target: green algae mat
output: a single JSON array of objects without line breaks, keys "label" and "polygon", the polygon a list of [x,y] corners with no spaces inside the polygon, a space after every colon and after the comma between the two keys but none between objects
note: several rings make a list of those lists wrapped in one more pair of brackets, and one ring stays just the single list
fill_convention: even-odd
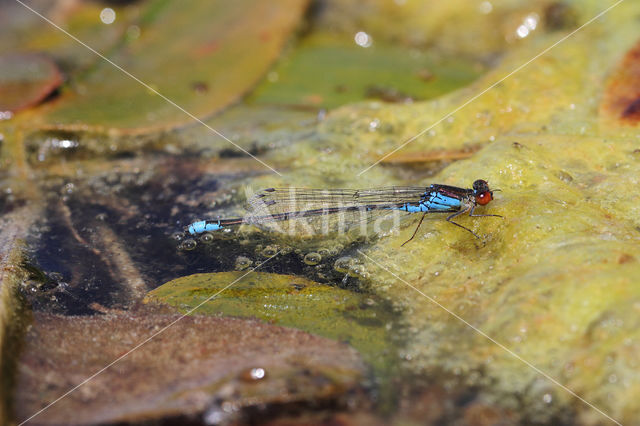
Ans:
[{"label": "green algae mat", "polygon": [[258,272],[250,273],[239,271],[213,274],[200,274],[179,278],[163,285],[152,291],[143,299],[143,303],[165,304],[173,307],[183,314],[194,315],[198,314],[258,318],[266,322],[282,326],[292,327],[349,344],[360,351],[366,359],[380,369],[388,368],[385,351],[392,343],[388,332],[393,324],[394,316],[390,307],[368,295],[321,284],[299,277]]},{"label": "green algae mat", "polygon": [[[298,1],[270,7],[258,2],[195,2],[189,8],[158,0],[113,6],[118,19],[108,26],[99,21],[102,3],[79,3],[68,9],[42,1],[42,12],[150,85],[143,88],[16,5],[8,7],[15,19],[0,18],[0,65],[6,68],[0,92],[12,94],[0,121],[0,200],[3,273],[0,284],[3,349],[25,345],[20,355],[2,352],[16,378],[2,384],[2,419],[23,420],[95,372],[180,317],[179,326],[142,355],[109,372],[122,386],[110,397],[107,381],[97,381],[56,409],[35,418],[44,425],[70,422],[70,414],[88,400],[98,416],[83,411],[82,423],[199,419],[203,422],[343,422],[355,424],[634,424],[640,416],[640,128],[640,4],[632,1],[419,1],[356,0],[306,5]],[[488,180],[496,199],[475,211],[504,218],[458,217],[479,239],[437,217],[427,217],[409,244],[419,217],[395,231],[354,241],[348,235],[323,242],[246,227],[193,239],[182,228],[197,219],[243,215],[243,203],[258,189],[273,187],[361,188],[441,184],[468,187],[478,178]],[[211,127],[202,127],[157,95],[166,94]],[[35,69],[24,79],[25,97],[14,95],[21,66]],[[136,382],[146,367],[157,379],[149,389]],[[338,265],[346,255],[355,262],[357,274]],[[34,322],[30,329],[9,326],[15,318]],[[246,151],[279,172],[280,176],[246,155]],[[59,374],[49,361],[72,367]],[[200,382],[196,373],[201,367],[210,373]]]}]

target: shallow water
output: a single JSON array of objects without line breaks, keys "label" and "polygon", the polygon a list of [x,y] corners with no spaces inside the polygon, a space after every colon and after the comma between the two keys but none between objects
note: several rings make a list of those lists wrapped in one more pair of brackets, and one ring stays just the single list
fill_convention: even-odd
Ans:
[{"label": "shallow water", "polygon": [[[396,423],[401,424],[481,423],[600,424],[608,419],[511,354],[510,350],[624,424],[638,417],[638,262],[640,254],[637,135],[629,108],[621,108],[616,79],[636,81],[624,71],[633,68],[637,5],[628,2],[492,89],[483,91],[601,10],[600,2],[564,2],[566,9],[518,1],[503,5],[486,2],[472,11],[462,0],[426,5],[379,1],[362,10],[360,2],[326,3],[297,45],[289,49],[247,100],[206,121],[234,142],[224,141],[202,126],[157,130],[157,117],[145,115],[154,130],[138,133],[118,127],[122,122],[138,124],[133,110],[126,118],[111,116],[107,130],[79,125],[62,120],[59,129],[50,129],[53,104],[46,104],[0,124],[3,137],[0,206],[3,217],[2,240],[16,261],[6,267],[25,299],[3,299],[3,306],[25,302],[35,313],[34,327],[24,331],[29,350],[20,369],[23,401],[38,408],[78,382],[71,370],[59,375],[37,356],[40,342],[62,342],[45,356],[89,373],[165,325],[169,320],[194,308],[194,301],[166,302],[150,311],[144,300],[186,282],[196,305],[259,264],[260,277],[206,305],[215,318],[195,318],[150,353],[113,370],[114,377],[143,369],[145,356],[162,358],[155,371],[172,371],[170,359],[194,367],[213,349],[204,344],[198,352],[198,334],[211,337],[230,315],[244,318],[227,323],[237,334],[220,333],[219,342],[240,354],[244,345],[262,344],[252,329],[259,326],[274,351],[255,359],[273,380],[254,399],[246,372],[257,366],[216,355],[223,367],[204,384],[185,380],[187,400],[210,401],[181,412],[198,420],[225,414],[228,421],[260,420],[261,406],[284,421],[297,408],[308,416],[344,417],[355,424]],[[466,187],[480,177],[499,189],[493,202],[477,210],[505,218],[461,218],[461,222],[483,237],[481,241],[435,217],[427,219],[412,243],[400,248],[414,230],[410,225],[388,235],[363,239],[315,239],[278,235],[249,227],[193,238],[184,234],[184,227],[196,219],[241,216],[247,190],[286,185],[335,188],[441,183]],[[409,77],[393,91],[384,85],[364,92],[357,77],[338,73],[318,85],[322,97],[295,70],[307,69],[318,51],[340,50],[349,42],[355,59],[381,52],[376,61],[428,50],[427,70],[418,67],[423,57],[418,53],[393,71]],[[108,411],[98,384],[70,400],[82,407],[82,397]],[[214,86],[193,77],[190,96],[214,93]],[[398,156],[367,170],[375,161],[419,133]],[[462,57],[456,66],[479,65],[461,78],[449,75],[454,56]],[[351,41],[365,24],[373,41],[368,48]],[[148,410],[149,419],[182,419],[179,414]],[[282,173],[282,178],[243,154],[242,148]],[[98,420],[134,422],[141,409],[133,404],[128,417]],[[93,341],[83,334],[84,324],[102,334]],[[111,337],[117,341],[115,353],[100,350]],[[195,53],[217,51],[215,42],[197,48]],[[278,358],[278,341],[287,347],[288,358]],[[180,347],[180,334],[188,335],[191,348]],[[474,96],[476,100],[449,117],[449,113]],[[55,57],[75,57],[60,45]],[[313,339],[309,347],[297,359],[295,350]],[[44,401],[29,399],[41,390],[48,392]],[[124,392],[117,397],[134,401],[139,397]],[[64,421],[64,408],[49,419]],[[333,359],[345,360],[344,375]],[[371,95],[396,103],[366,100]],[[57,95],[72,109],[64,91]]]}]

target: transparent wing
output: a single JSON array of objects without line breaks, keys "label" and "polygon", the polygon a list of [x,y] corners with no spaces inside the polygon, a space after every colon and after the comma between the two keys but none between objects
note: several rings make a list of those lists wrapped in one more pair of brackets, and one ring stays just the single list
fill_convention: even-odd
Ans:
[{"label": "transparent wing", "polygon": [[270,188],[256,193],[248,202],[249,215],[245,218],[249,222],[279,232],[310,234],[327,234],[337,232],[351,232],[355,227],[363,233],[369,232],[371,224],[375,233],[381,229],[399,225],[401,221],[410,214],[393,209],[406,203],[418,203],[426,190],[424,187],[389,187],[363,190],[345,189]]},{"label": "transparent wing", "polygon": [[418,203],[427,189],[423,187],[388,187],[362,190],[354,189],[319,189],[297,188],[269,188],[256,193],[248,202],[248,210],[257,213],[273,214],[294,211],[311,210],[320,208],[331,207],[359,206],[364,207],[373,205],[380,206],[390,206],[407,202]]}]

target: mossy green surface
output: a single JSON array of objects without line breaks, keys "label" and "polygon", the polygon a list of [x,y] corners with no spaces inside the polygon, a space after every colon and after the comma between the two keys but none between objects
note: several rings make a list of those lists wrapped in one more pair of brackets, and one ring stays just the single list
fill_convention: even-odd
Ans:
[{"label": "mossy green surface", "polygon": [[[470,86],[433,101],[406,106],[365,103],[340,108],[329,115],[309,141],[298,144],[279,162],[293,165],[284,179],[273,176],[256,179],[255,188],[293,183],[300,186],[369,187],[393,184],[427,185],[433,182],[469,187],[476,178],[486,179],[497,191],[495,201],[477,212],[501,215],[505,218],[461,218],[460,222],[485,237],[477,242],[469,233],[436,219],[427,219],[413,242],[400,248],[413,231],[412,227],[365,250],[363,260],[371,276],[368,287],[404,311],[409,340],[405,365],[408,370],[450,372],[456,383],[479,387],[481,398],[516,411],[532,421],[546,422],[573,412],[578,423],[595,424],[611,421],[602,412],[625,424],[640,417],[640,383],[638,314],[640,310],[640,188],[639,134],[636,127],[606,121],[598,113],[598,105],[615,66],[640,37],[635,16],[640,15],[640,4],[625,1],[563,42],[554,45],[568,33],[540,30],[510,50],[498,67]],[[370,165],[417,134],[402,153],[459,148],[473,142],[485,147],[469,159],[451,164],[428,182],[409,181],[401,166]],[[607,7],[609,2],[567,2],[583,24]],[[518,355],[520,360],[451,315],[443,306]],[[530,363],[594,405],[600,413],[526,364]],[[441,304],[441,308],[415,291],[408,284]]]}]

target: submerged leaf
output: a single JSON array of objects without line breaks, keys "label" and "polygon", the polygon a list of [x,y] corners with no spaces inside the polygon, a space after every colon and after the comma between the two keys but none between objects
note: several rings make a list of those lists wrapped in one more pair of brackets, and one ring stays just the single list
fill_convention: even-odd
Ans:
[{"label": "submerged leaf", "polygon": [[638,125],[640,122],[640,42],[639,42],[628,51],[613,73],[606,87],[600,107],[600,114],[605,118],[626,125]]},{"label": "submerged leaf", "polygon": [[464,57],[438,58],[433,55],[397,46],[375,44],[368,48],[357,46],[350,37],[346,40],[330,36],[316,36],[306,40],[287,58],[269,74],[269,78],[258,87],[249,101],[256,104],[270,104],[314,108],[333,108],[347,103],[371,99],[378,99],[388,102],[404,103],[435,97],[465,85],[474,80],[483,69],[478,63]]},{"label": "submerged leaf", "polygon": [[292,276],[259,272],[223,272],[221,273],[197,274],[179,278],[169,282],[150,292],[145,299],[146,303],[160,303],[170,305],[185,313],[218,315],[259,318],[274,324],[296,328],[336,340],[347,342],[364,354],[366,361],[383,364],[384,360],[380,355],[390,343],[386,328],[392,321],[393,315],[388,306],[366,295]]},{"label": "submerged leaf", "polygon": [[[90,376],[124,355],[121,359],[31,420],[38,424],[97,424],[191,418],[195,416],[228,421],[243,419],[248,414],[245,409],[277,404],[284,406],[311,401],[338,402],[345,392],[357,390],[365,369],[357,354],[345,345],[295,330],[278,327],[253,320],[225,319],[202,316],[184,317],[153,312],[135,314],[115,314],[91,317],[66,317],[42,314],[36,314],[18,366],[18,388],[15,399],[16,420],[23,421]],[[148,342],[128,354],[129,350],[156,334]]]},{"label": "submerged leaf", "polygon": [[34,54],[11,54],[0,56],[0,112],[10,111],[16,112],[39,103],[62,83],[62,76],[56,65],[49,59],[43,56]]},{"label": "submerged leaf", "polygon": [[[155,0],[146,5],[135,36],[107,55],[111,61],[126,70],[127,75],[110,63],[99,59],[94,68],[77,78],[56,103],[46,110],[41,127],[62,130],[122,131],[128,133],[139,133],[176,127],[193,120],[181,108],[198,117],[209,115],[237,100],[258,81],[278,55],[283,44],[295,27],[305,9],[306,1],[289,0],[278,2],[266,2],[247,0],[230,2],[220,1],[205,2],[192,0],[177,2]],[[135,78],[145,83],[146,88]]]}]

